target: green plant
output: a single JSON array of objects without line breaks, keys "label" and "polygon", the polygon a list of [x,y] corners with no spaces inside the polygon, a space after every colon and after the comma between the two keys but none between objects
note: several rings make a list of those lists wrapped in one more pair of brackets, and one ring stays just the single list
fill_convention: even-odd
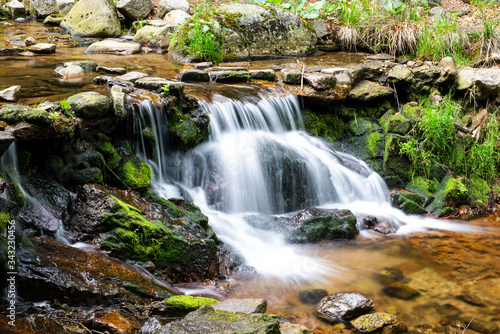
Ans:
[{"label": "green plant", "polygon": [[59,104],[62,109],[62,113],[66,116],[70,118],[74,117],[73,116],[73,112],[70,103],[68,103],[66,99],[59,101]]},{"label": "green plant", "polygon": [[496,112],[489,119],[484,128],[485,132],[484,140],[482,142],[476,141],[471,148],[467,159],[467,163],[472,175],[480,177],[485,179],[491,181],[498,176],[498,167],[500,163],[500,151],[497,144],[499,136],[499,122],[496,117]]},{"label": "green plant", "polygon": [[59,117],[59,114],[56,112],[53,112],[49,113],[49,120],[51,124],[55,122]]},{"label": "green plant", "polygon": [[162,86],[162,92],[161,94],[166,97],[166,96],[170,95],[170,85],[167,84]]}]

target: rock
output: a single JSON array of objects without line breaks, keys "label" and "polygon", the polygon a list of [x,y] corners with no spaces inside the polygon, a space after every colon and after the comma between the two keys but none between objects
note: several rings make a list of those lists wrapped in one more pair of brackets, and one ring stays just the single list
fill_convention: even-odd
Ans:
[{"label": "rock", "polygon": [[191,296],[187,295],[177,295],[166,299],[162,302],[159,303],[163,304],[151,312],[155,315],[184,316],[191,312],[197,310],[200,306],[207,305],[212,305],[218,302],[217,300],[211,298]]},{"label": "rock", "polygon": [[74,66],[78,66],[83,69],[83,71],[87,73],[90,72],[95,72],[97,68],[97,63],[93,61],[74,61],[65,63],[64,64],[65,67]]},{"label": "rock", "polygon": [[121,14],[131,21],[135,21],[141,19],[143,19],[148,16],[148,15],[154,7],[154,4],[152,0],[120,0],[116,5],[116,7]]},{"label": "rock", "polygon": [[247,71],[235,71],[220,70],[216,71],[211,71],[209,72],[210,76],[212,82],[227,83],[243,83],[248,82],[251,76],[249,72]]},{"label": "rock", "polygon": [[317,309],[319,316],[328,320],[344,319],[348,319],[368,313],[374,306],[374,302],[358,292],[345,292],[331,295],[322,299],[318,304]]},{"label": "rock", "polygon": [[141,49],[141,45],[139,43],[129,42],[125,42],[112,39],[106,39],[101,41],[93,43],[87,48],[86,53],[108,53],[115,54],[128,55],[140,53]]},{"label": "rock", "polygon": [[301,69],[295,68],[286,68],[281,70],[281,74],[283,82],[288,84],[299,85],[301,84],[302,73]]},{"label": "rock", "polygon": [[458,299],[472,305],[479,306],[483,306],[485,305],[483,301],[476,296],[467,293],[463,293],[459,295],[458,294],[457,299]]},{"label": "rock", "polygon": [[249,71],[252,80],[261,80],[274,82],[277,81],[276,75],[274,70],[270,69],[266,70],[251,70]]},{"label": "rock", "polygon": [[474,77],[474,70],[470,69],[462,69],[458,71],[457,81],[455,86],[457,90],[462,91],[473,87],[474,83],[473,81]]},{"label": "rock", "polygon": [[16,123],[20,121],[22,112],[26,109],[25,107],[18,105],[7,105],[0,109],[0,120],[9,123]]},{"label": "rock", "polygon": [[153,334],[157,329],[161,328],[162,325],[161,325],[160,321],[155,318],[148,318],[144,323],[140,329],[138,333],[139,334]]},{"label": "rock", "polygon": [[485,100],[491,96],[495,97],[499,95],[500,89],[500,68],[486,68],[484,69],[479,69],[474,72],[473,78],[473,82],[477,98],[481,100]]},{"label": "rock", "polygon": [[197,69],[189,69],[182,71],[177,77],[178,80],[186,82],[209,82],[210,80],[210,76],[209,72]]},{"label": "rock", "polygon": [[391,69],[388,74],[388,80],[393,83],[397,85],[410,86],[413,81],[413,73],[410,68],[404,65],[397,65],[392,68]]},{"label": "rock", "polygon": [[458,73],[457,70],[456,65],[452,57],[444,57],[439,63],[439,67],[441,68],[441,72],[440,76],[437,81],[438,84],[451,86],[451,85],[455,83],[457,78]]},{"label": "rock", "polygon": [[183,95],[184,89],[184,84],[180,82],[168,80],[163,78],[153,77],[144,77],[146,78],[138,79],[135,83],[136,87],[154,91],[158,92],[162,92],[164,86],[168,86],[169,93],[175,96],[179,97]]},{"label": "rock", "polygon": [[185,318],[179,321],[172,322],[162,327],[155,332],[158,334],[189,334],[194,333],[217,334],[248,333],[253,333],[280,334],[279,323],[276,316],[261,314],[247,314],[213,310],[211,306],[204,305],[197,310],[188,314]]},{"label": "rock", "polygon": [[383,269],[379,271],[375,274],[375,278],[381,283],[384,285],[389,285],[396,282],[400,282],[405,283],[409,282],[409,278],[408,278],[402,273],[400,269],[396,268],[389,267]]},{"label": "rock", "polygon": [[362,218],[362,224],[363,228],[368,229],[370,229],[374,227],[379,223],[377,218],[373,216],[366,216]]},{"label": "rock", "polygon": [[15,139],[15,138],[12,133],[3,131],[0,131],[0,157],[5,153]]},{"label": "rock", "polygon": [[56,46],[55,44],[47,43],[37,43],[39,44],[32,45],[29,49],[29,51],[34,52],[32,53],[46,54],[54,53],[56,50]]},{"label": "rock", "polygon": [[334,68],[330,68],[322,69],[321,72],[322,73],[328,74],[333,76],[337,80],[337,84],[342,85],[352,85],[352,80],[348,68],[334,67]]},{"label": "rock", "polygon": [[405,332],[407,328],[398,322],[396,316],[391,314],[379,312],[363,315],[351,321],[352,326],[357,329],[361,333],[369,333],[377,331],[383,328],[392,327],[389,331],[384,331],[384,333],[401,333]]},{"label": "rock", "polygon": [[49,15],[52,14],[58,14],[59,12],[59,8],[56,0],[30,0],[32,5],[35,10],[38,17],[44,18]]},{"label": "rock", "polygon": [[25,50],[20,48],[14,47],[10,47],[6,48],[0,48],[0,56],[18,55],[24,51]]},{"label": "rock", "polygon": [[326,36],[329,34],[327,30],[326,26],[323,20],[321,19],[319,19],[312,22],[311,21],[311,26],[315,31],[318,38],[321,38]]},{"label": "rock", "polygon": [[438,6],[437,6],[430,9],[429,14],[431,16],[432,20],[436,20],[435,21],[443,19],[447,19],[446,11],[442,8]]},{"label": "rock", "polygon": [[200,62],[202,63],[198,63],[194,64],[194,68],[197,69],[201,70],[209,68],[214,66],[215,65],[211,62]]},{"label": "rock", "polygon": [[48,111],[41,109],[30,109],[32,110],[28,110],[23,113],[23,118],[26,122],[36,124],[45,124],[47,125],[51,123],[50,118],[50,114]]},{"label": "rock", "polygon": [[397,232],[397,228],[393,223],[386,221],[383,222],[378,224],[372,229],[375,231],[382,234],[390,234],[395,233]]},{"label": "rock", "polygon": [[19,98],[21,90],[21,86],[17,85],[15,85],[0,91],[0,101],[3,101],[14,102]]},{"label": "rock", "polygon": [[55,68],[55,72],[63,78],[65,79],[69,79],[82,78],[86,75],[83,69],[79,66],[75,65],[70,65],[72,66],[60,67]]},{"label": "rock", "polygon": [[396,60],[395,56],[394,56],[387,54],[377,54],[373,55],[368,55],[370,56],[366,57],[366,60],[379,61],[384,61],[395,62]]},{"label": "rock", "polygon": [[122,88],[116,85],[112,87],[110,91],[113,104],[113,109],[114,115],[118,117],[122,117],[126,115],[127,112],[125,106],[125,93],[124,93]]},{"label": "rock", "polygon": [[297,324],[293,324],[289,322],[285,322],[280,324],[280,333],[283,334],[311,334],[307,327]]},{"label": "rock", "polygon": [[113,68],[101,66],[98,66],[96,69],[97,73],[101,74],[116,75],[122,75],[126,73],[128,71],[124,68]]},{"label": "rock", "polygon": [[316,304],[324,298],[328,296],[328,292],[324,289],[307,289],[309,290],[304,290],[300,291],[299,296],[299,300],[304,303],[307,304]]},{"label": "rock", "polygon": [[43,22],[44,25],[50,25],[59,26],[63,20],[64,19],[64,15],[58,14],[51,14],[46,17]]},{"label": "rock", "polygon": [[61,23],[61,27],[62,27],[70,31],[72,35],[75,35],[83,37],[98,37],[100,38],[113,37],[121,35],[121,27],[116,12],[114,4],[112,0],[80,0],[72,8]]},{"label": "rock", "polygon": [[336,83],[336,78],[330,75],[322,73],[305,73],[304,75],[304,79],[307,84],[317,90],[323,90],[332,89],[335,87]]},{"label": "rock", "polygon": [[133,329],[131,323],[125,318],[116,312],[110,312],[103,316],[93,320],[91,329],[97,331],[104,333],[123,334],[133,334]]},{"label": "rock", "polygon": [[334,240],[338,239],[351,238],[358,234],[359,232],[356,226],[356,217],[348,210],[324,209],[313,208],[304,210],[292,218],[292,221],[298,223],[298,227],[288,232],[286,236],[287,241],[293,243],[305,243],[316,242],[322,240]]},{"label": "rock", "polygon": [[257,313],[265,313],[267,309],[267,299],[228,299],[223,301],[212,304],[212,306],[215,310],[231,312],[236,312],[248,314]]},{"label": "rock", "polygon": [[149,75],[145,73],[132,71],[133,72],[127,72],[127,73],[117,77],[114,79],[121,81],[128,81],[133,83],[138,80],[144,78],[149,77]]},{"label": "rock", "polygon": [[400,192],[392,193],[391,197],[392,201],[392,205],[400,209],[408,214],[425,214],[428,212],[422,207],[426,203],[426,199],[422,194],[416,193],[402,191]]},{"label": "rock", "polygon": [[348,97],[354,100],[367,101],[378,99],[387,98],[392,95],[393,91],[391,88],[383,86],[377,83],[370,81],[364,80],[357,85],[349,92]]},{"label": "rock", "polygon": [[25,45],[28,46],[34,45],[36,44],[36,40],[32,37],[31,36],[27,37],[24,41]]},{"label": "rock", "polygon": [[96,92],[84,92],[72,96],[67,99],[67,101],[77,116],[87,119],[92,119],[106,117],[109,113],[110,104],[109,99],[105,96]]},{"label": "rock", "polygon": [[75,1],[73,0],[57,0],[57,4],[59,9],[59,13],[64,16],[68,14],[75,4]]},{"label": "rock", "polygon": [[421,294],[416,290],[412,288],[404,283],[400,282],[394,282],[385,287],[383,290],[384,293],[392,297],[407,300],[411,299]]},{"label": "rock", "polygon": [[24,17],[19,17],[14,20],[16,23],[24,23],[26,22],[26,18]]},{"label": "rock", "polygon": [[10,0],[6,5],[8,11],[9,11],[11,18],[15,19],[18,18],[25,18],[26,14],[26,10],[24,6],[20,1],[16,0]]},{"label": "rock", "polygon": [[480,319],[474,315],[463,315],[459,317],[459,321],[463,324],[463,328],[468,324],[470,323],[468,329],[481,333],[487,334],[490,333],[494,333],[498,332],[498,326],[495,322],[487,321]]},{"label": "rock", "polygon": [[62,303],[79,306],[109,305],[128,300],[132,302],[146,298],[157,298],[166,291],[153,284],[133,267],[123,263],[119,265],[114,261],[98,253],[87,252],[77,248],[64,245],[46,236],[31,238],[33,246],[27,247],[17,256],[18,264],[18,273],[16,280],[20,297],[34,302],[57,299]]},{"label": "rock", "polygon": [[167,13],[174,10],[181,10],[187,13],[189,12],[189,10],[190,6],[188,1],[186,0],[162,0],[158,3],[157,12],[157,16],[160,18],[164,18]]},{"label": "rock", "polygon": [[146,25],[137,31],[134,37],[134,41],[140,41],[144,42],[147,41],[149,45],[152,45],[160,47],[168,47],[170,43],[172,34],[178,29],[178,26],[163,25],[158,27],[156,26]]},{"label": "rock", "polygon": [[169,12],[168,12],[163,19],[167,24],[167,26],[171,26],[176,27],[185,23],[191,18],[191,15],[187,14],[185,11],[181,10],[173,10]]}]

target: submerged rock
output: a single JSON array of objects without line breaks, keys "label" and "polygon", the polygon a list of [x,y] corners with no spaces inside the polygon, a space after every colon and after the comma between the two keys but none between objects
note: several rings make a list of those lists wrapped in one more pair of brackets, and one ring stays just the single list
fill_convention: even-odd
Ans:
[{"label": "submerged rock", "polygon": [[369,333],[377,331],[383,329],[385,333],[403,333],[407,332],[407,328],[404,324],[399,323],[395,315],[379,312],[363,315],[351,321],[352,326],[356,328],[359,332],[364,333]]},{"label": "submerged rock", "polygon": [[315,304],[319,303],[322,299],[328,296],[328,292],[324,289],[311,289],[307,290],[302,290],[299,294],[299,300],[304,303],[307,304]]},{"label": "submerged rock", "polygon": [[407,300],[411,299],[421,294],[419,292],[406,284],[401,282],[394,282],[385,287],[383,290],[384,293],[392,297]]},{"label": "submerged rock", "polygon": [[369,312],[374,306],[374,302],[358,292],[345,292],[331,295],[322,299],[318,304],[317,311],[320,317],[328,320],[345,319],[349,319]]},{"label": "submerged rock", "polygon": [[228,299],[223,301],[221,301],[211,305],[215,310],[231,312],[236,312],[248,314],[257,313],[265,313],[267,309],[267,299]]}]

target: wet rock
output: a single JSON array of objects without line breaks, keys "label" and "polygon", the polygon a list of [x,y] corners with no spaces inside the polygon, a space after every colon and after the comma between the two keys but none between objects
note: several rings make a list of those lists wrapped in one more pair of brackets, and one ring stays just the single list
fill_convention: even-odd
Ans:
[{"label": "wet rock", "polygon": [[32,37],[31,36],[27,37],[24,41],[24,42],[26,46],[30,46],[36,44],[36,40]]},{"label": "wet rock", "polygon": [[307,304],[315,304],[319,303],[322,299],[328,296],[328,292],[324,289],[310,289],[306,290],[302,290],[299,294],[299,300],[304,303]]},{"label": "wet rock", "polygon": [[20,121],[21,119],[22,112],[23,112],[28,108],[18,105],[7,105],[0,109],[0,120],[9,123],[16,123]]},{"label": "wet rock", "polygon": [[288,232],[286,238],[289,242],[296,243],[301,243],[316,242],[322,240],[332,240],[346,238],[351,238],[360,233],[356,227],[356,217],[348,210],[324,209],[312,208],[303,211],[292,218],[292,221],[299,223],[297,228]]},{"label": "wet rock", "polygon": [[50,113],[47,111],[43,109],[32,109],[25,111],[23,114],[23,118],[26,122],[36,124],[45,124],[47,125],[51,123],[50,117]]},{"label": "wet rock", "polygon": [[15,85],[0,91],[0,101],[2,101],[15,102],[19,97],[21,90],[21,86],[17,85]]},{"label": "wet rock", "polygon": [[[445,318],[450,320],[454,320],[460,315],[462,311],[455,306],[450,304],[446,304],[442,305],[437,305],[436,307],[436,311],[437,311]],[[425,305],[425,308],[428,308],[428,305]]]},{"label": "wet rock", "polygon": [[209,82],[210,80],[210,76],[209,72],[198,69],[189,69],[182,71],[177,77],[178,80],[186,82]]},{"label": "wet rock", "polygon": [[395,193],[391,194],[392,205],[400,209],[408,214],[426,214],[427,210],[422,207],[427,202],[425,197],[419,193],[407,192],[405,191],[395,192]]},{"label": "wet rock", "polygon": [[157,12],[157,16],[160,18],[164,18],[167,13],[174,10],[181,10],[187,13],[189,10],[190,6],[188,1],[186,0],[162,0],[158,3]]},{"label": "wet rock", "polygon": [[159,320],[155,318],[148,318],[144,323],[140,329],[139,328],[138,334],[154,334],[157,329],[161,328],[162,325],[161,324]]},{"label": "wet rock", "polygon": [[317,309],[319,316],[328,320],[345,319],[349,319],[369,312],[374,306],[374,302],[358,292],[345,292],[331,295],[322,299],[318,304]]},{"label": "wet rock", "polygon": [[372,229],[376,232],[383,234],[390,234],[395,233],[397,232],[397,228],[393,223],[386,221],[383,222],[378,224]]},{"label": "wet rock", "polygon": [[104,85],[111,81],[115,79],[116,77],[109,76],[103,75],[105,76],[98,76],[94,78],[93,82],[96,84],[100,85]]},{"label": "wet rock", "polygon": [[20,18],[25,18],[26,14],[26,10],[24,6],[20,1],[16,0],[10,0],[6,5],[6,7],[10,14],[11,18],[15,19]]},{"label": "wet rock", "polygon": [[[126,42],[118,40],[110,39],[106,39],[101,41],[93,43],[87,48],[86,53],[108,53],[115,54],[128,55],[140,53],[141,49],[141,45],[138,43],[130,42]],[[119,73],[124,74],[125,73]]]},{"label": "wet rock", "polygon": [[111,96],[112,100],[113,110],[115,116],[121,117],[125,116],[127,112],[125,106],[125,93],[124,93],[122,88],[118,86],[113,86],[110,91]]},{"label": "wet rock", "polygon": [[82,78],[86,75],[85,74],[84,70],[79,66],[75,65],[70,65],[72,66],[60,67],[56,67],[55,71],[61,78],[66,79],[73,79]]},{"label": "wet rock", "polygon": [[378,61],[384,61],[395,62],[396,60],[395,56],[394,56],[387,54],[374,54],[376,55],[371,55],[366,58],[367,60]]},{"label": "wet rock", "polygon": [[59,13],[64,17],[65,15],[69,13],[69,12],[73,7],[75,5],[75,1],[73,0],[57,0],[57,4],[59,9]]},{"label": "wet rock", "polygon": [[194,64],[194,68],[199,70],[203,70],[214,66],[215,65],[211,62],[200,62],[202,63],[198,63]]},{"label": "wet rock", "polygon": [[267,309],[267,299],[228,299],[223,301],[212,304],[212,306],[215,310],[231,312],[238,312],[247,314],[258,313],[265,313]]},{"label": "wet rock", "polygon": [[393,93],[392,89],[371,81],[364,80],[357,85],[349,92],[348,97],[354,100],[367,101],[385,98],[389,97]]},{"label": "wet rock", "polygon": [[101,74],[114,75],[122,75],[126,73],[126,69],[124,68],[115,68],[100,66],[99,65],[96,69],[97,73]]},{"label": "wet rock", "polygon": [[144,78],[149,77],[149,75],[145,73],[140,72],[136,72],[132,71],[134,72],[128,72],[115,78],[116,80],[123,81],[128,81],[133,83],[138,80]]},{"label": "wet rock", "polygon": [[184,316],[193,311],[197,310],[200,306],[207,305],[212,305],[218,302],[217,300],[211,298],[190,296],[186,295],[177,295],[169,298],[161,302],[156,303],[151,312],[151,314],[156,315],[180,316]]},{"label": "wet rock", "polygon": [[384,293],[392,297],[407,300],[411,299],[421,294],[416,290],[405,284],[401,282],[394,282],[385,287],[383,290]]},{"label": "wet rock", "polygon": [[133,334],[133,328],[130,322],[125,318],[116,312],[110,312],[105,315],[94,320],[91,326],[92,330],[98,331],[103,333],[106,332],[112,334]]},{"label": "wet rock", "polygon": [[407,327],[399,323],[395,315],[379,312],[363,315],[351,321],[352,326],[356,328],[359,332],[364,333],[369,333],[377,331],[383,329],[385,333],[403,333],[407,332]]},{"label": "wet rock", "polygon": [[83,37],[97,37],[102,38],[119,36],[121,33],[121,27],[116,12],[115,6],[112,0],[81,0],[76,3],[61,22],[61,26],[71,32],[71,34]]},{"label": "wet rock", "polygon": [[164,86],[168,86],[169,93],[175,96],[179,97],[183,95],[184,89],[184,84],[180,82],[169,80],[163,78],[155,77],[146,77],[138,80],[134,83],[136,87],[154,91],[161,93]]},{"label": "wet rock", "polygon": [[181,334],[197,333],[216,334],[229,334],[238,332],[255,333],[280,334],[279,323],[276,316],[261,314],[245,314],[214,310],[211,306],[202,306],[197,310],[188,314],[184,319],[170,323],[157,330],[156,334],[168,334],[172,333]]},{"label": "wet rock", "polygon": [[322,73],[305,73],[304,75],[304,79],[307,84],[317,90],[325,90],[334,88],[336,84],[336,78],[330,75]]},{"label": "wet rock", "polygon": [[78,66],[83,69],[83,70],[85,73],[94,72],[96,71],[97,67],[98,66],[96,62],[92,61],[74,61],[65,63],[64,64],[65,67],[74,66]]},{"label": "wet rock", "polygon": [[281,69],[281,74],[283,82],[288,84],[299,85],[301,84],[302,72],[300,69],[294,68],[286,68],[282,70]]},{"label": "wet rock", "polygon": [[152,0],[121,0],[116,3],[116,7],[121,14],[131,21],[135,21],[141,19],[143,19],[148,16],[148,15],[154,7],[154,4]]},{"label": "wet rock", "polygon": [[250,77],[251,77],[250,73],[247,71],[239,71],[235,70],[231,71],[223,70],[219,70],[217,71],[212,71],[208,73],[210,73],[210,77],[212,82],[227,83],[241,83],[248,82]]},{"label": "wet rock", "polygon": [[285,323],[280,323],[280,333],[283,334],[311,334],[311,333],[307,327],[297,324],[293,324],[289,322],[283,322]]},{"label": "wet rock", "polygon": [[0,56],[17,55],[25,51],[25,50],[20,48],[14,47],[9,47],[5,48],[0,48]]},{"label": "wet rock", "polygon": [[101,304],[108,305],[127,300],[132,301],[142,301],[146,298],[157,298],[166,291],[154,285],[147,279],[136,271],[134,267],[123,264],[118,264],[114,261],[100,254],[87,252],[74,247],[63,245],[48,237],[44,236],[31,239],[33,247],[24,249],[18,256],[19,265],[17,280],[19,296],[33,302],[56,299],[63,303],[79,306]]},{"label": "wet rock", "polygon": [[261,80],[274,82],[277,81],[276,75],[274,70],[270,69],[268,70],[251,70],[249,71],[252,80]]},{"label": "wet rock", "polygon": [[10,145],[15,139],[15,138],[12,133],[3,131],[0,131],[0,156],[2,156],[8,148]]},{"label": "wet rock", "polygon": [[56,46],[55,44],[47,43],[37,43],[39,44],[32,45],[29,49],[30,52],[41,54],[47,54],[54,53],[56,50]]},{"label": "wet rock", "polygon": [[36,12],[37,16],[43,18],[51,14],[55,14],[59,13],[59,8],[56,0],[31,0],[31,3]]},{"label": "wet rock", "polygon": [[110,103],[108,98],[105,96],[96,92],[84,92],[72,96],[67,99],[67,101],[77,116],[87,119],[93,119],[100,118],[104,117],[109,114]]},{"label": "wet rock", "polygon": [[362,226],[367,229],[369,229],[375,227],[379,223],[377,218],[373,216],[364,216],[362,220]]},{"label": "wet rock", "polygon": [[330,68],[322,69],[321,72],[322,73],[328,74],[332,76],[337,80],[337,84],[342,85],[351,85],[352,83],[351,76],[348,69],[339,67],[333,67],[335,68]]},{"label": "wet rock", "polygon": [[389,285],[396,282],[400,282],[405,283],[409,282],[409,278],[408,278],[402,273],[400,269],[396,268],[389,267],[383,269],[379,271],[375,274],[375,278],[381,283],[385,285]]},{"label": "wet rock", "polygon": [[479,306],[483,306],[485,305],[483,301],[479,298],[478,297],[471,294],[465,293],[458,295],[457,298],[458,299],[472,305]]}]

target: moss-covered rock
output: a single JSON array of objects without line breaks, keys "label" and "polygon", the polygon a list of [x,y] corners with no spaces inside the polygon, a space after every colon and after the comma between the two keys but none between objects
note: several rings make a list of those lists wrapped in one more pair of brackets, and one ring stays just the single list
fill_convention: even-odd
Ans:
[{"label": "moss-covered rock", "polygon": [[395,315],[379,312],[369,314],[363,315],[351,321],[352,326],[357,329],[361,333],[376,333],[380,332],[385,333],[391,333],[395,334],[400,333],[407,333],[407,327],[403,324],[398,321]]},{"label": "moss-covered rock", "polygon": [[368,119],[364,118],[357,118],[348,122],[347,127],[347,128],[352,135],[357,136],[361,136],[365,134],[371,133],[376,125]]},{"label": "moss-covered rock", "polygon": [[24,111],[26,108],[19,105],[8,105],[0,109],[0,120],[9,123],[15,123],[20,121],[21,120],[21,116]]},{"label": "moss-covered rock", "polygon": [[190,312],[194,311],[203,305],[211,305],[217,302],[217,300],[211,298],[190,296],[186,295],[177,295],[169,298],[164,301],[165,306],[168,313],[172,315],[178,315],[183,316]]},{"label": "moss-covered rock", "polygon": [[24,112],[23,113],[23,117],[26,122],[36,124],[48,124],[52,123],[51,119],[50,118],[50,114],[48,111],[41,109],[31,109]]},{"label": "moss-covered rock", "polygon": [[489,196],[491,193],[491,189],[488,185],[486,181],[478,177],[474,176],[466,181],[468,191],[470,197],[469,204],[472,205],[483,208],[486,207],[489,201]]},{"label": "moss-covered rock", "polygon": [[391,88],[386,87],[374,82],[366,80],[363,80],[358,84],[349,92],[348,97],[351,99],[361,101],[368,101],[380,99],[389,97],[393,91]]},{"label": "moss-covered rock", "polygon": [[115,37],[121,35],[121,26],[117,15],[115,6],[112,0],[81,0],[75,4],[65,17],[61,23],[61,27],[65,28],[71,32],[71,34],[86,37],[98,37],[102,38],[109,37]]},{"label": "moss-covered rock", "polygon": [[429,205],[433,201],[435,197],[433,193],[435,190],[436,183],[421,176],[419,176],[412,179],[410,183],[406,185],[406,189],[421,195],[425,198],[425,202],[420,205]]},{"label": "moss-covered rock", "polygon": [[77,116],[87,119],[92,119],[106,117],[109,113],[110,107],[110,103],[109,99],[105,96],[96,92],[84,92],[72,96],[67,99],[67,102],[71,107]]},{"label": "moss-covered rock", "polygon": [[169,131],[173,140],[173,144],[187,151],[197,146],[197,145],[208,137],[208,128],[209,120],[206,114],[198,112],[184,112],[179,110],[175,110],[168,116],[169,122]]},{"label": "moss-covered rock", "polygon": [[326,139],[331,142],[339,140],[343,137],[344,133],[344,124],[341,119],[334,115],[320,115],[310,112],[306,112],[305,119],[305,127],[306,131],[316,136],[322,137]]},{"label": "moss-covered rock", "polygon": [[392,201],[392,205],[400,209],[404,212],[408,214],[423,214],[427,213],[423,206],[426,199],[421,195],[416,193],[404,192],[396,192],[391,195]]},{"label": "moss-covered rock", "polygon": [[429,212],[431,212],[439,217],[448,214],[453,211],[453,207],[457,207],[463,204],[467,204],[470,199],[469,191],[465,185],[462,177],[453,178],[447,174],[440,183],[435,194],[435,199],[427,208]]}]

